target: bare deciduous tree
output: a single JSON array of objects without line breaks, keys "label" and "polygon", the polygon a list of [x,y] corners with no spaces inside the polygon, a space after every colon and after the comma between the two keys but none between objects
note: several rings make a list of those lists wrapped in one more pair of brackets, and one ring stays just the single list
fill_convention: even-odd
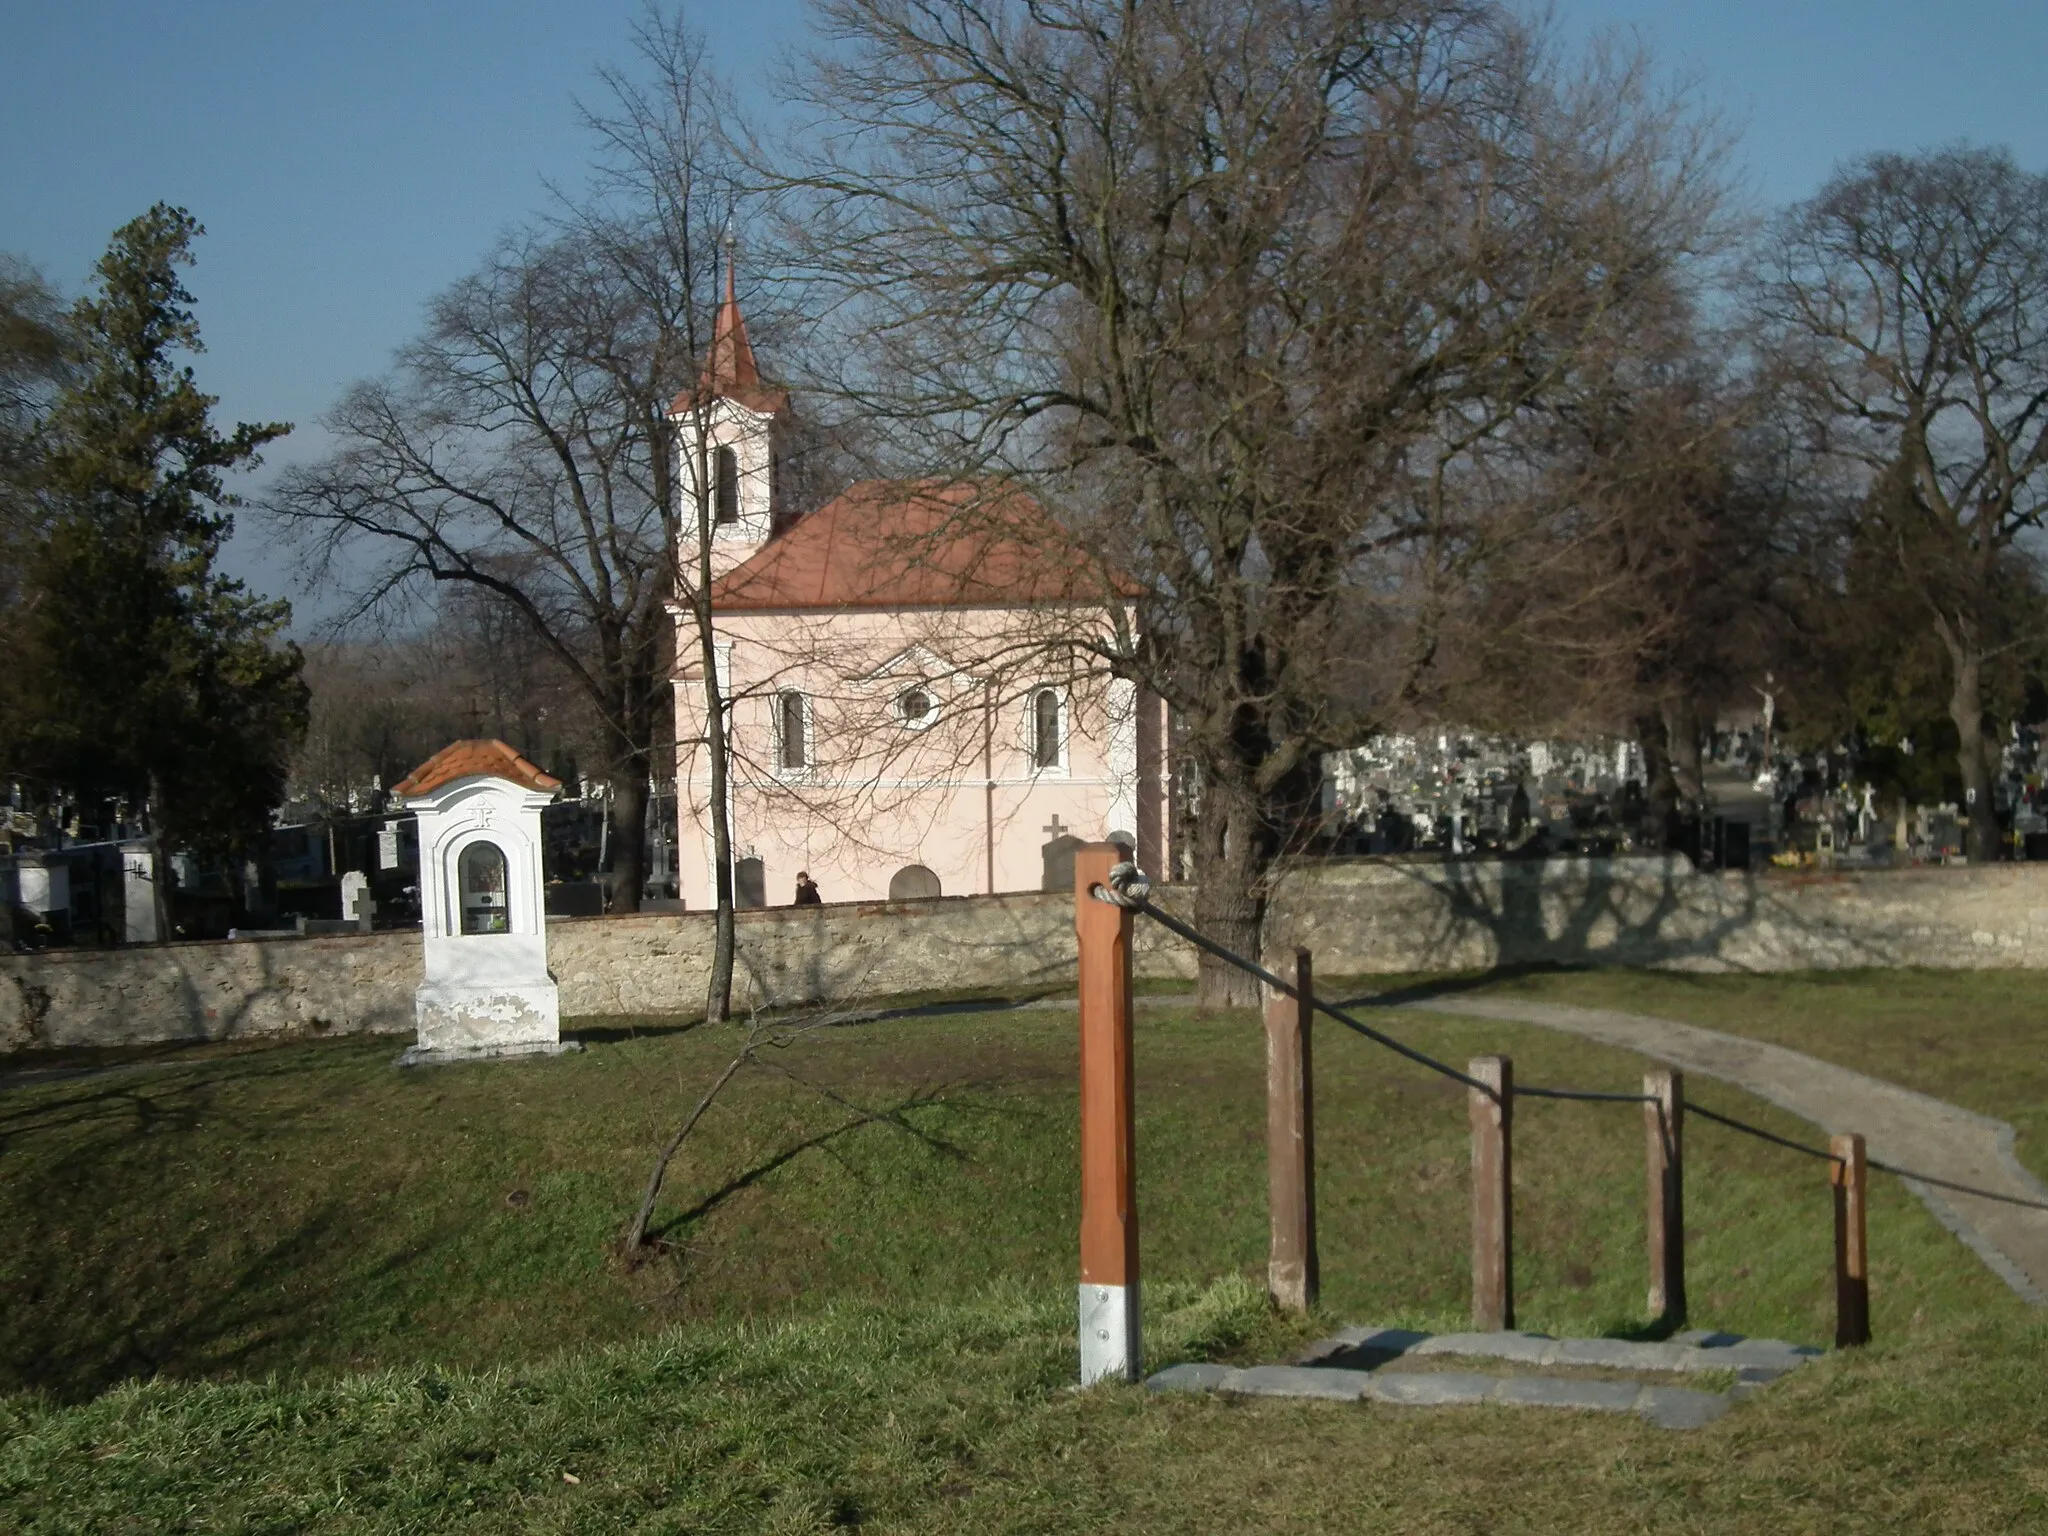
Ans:
[{"label": "bare deciduous tree", "polygon": [[2020,540],[2048,511],[2048,178],[2020,170],[2004,152],[1958,147],[1917,156],[1875,155],[1848,168],[1781,222],[1770,244],[1757,297],[1783,367],[1802,388],[1811,446],[1853,471],[1851,539],[1889,548],[1899,588],[1922,614],[1948,657],[1949,713],[1957,733],[1973,860],[1998,856],[1998,830],[1990,783],[1997,750],[1986,730],[1987,675],[1997,658],[2030,636],[2012,622],[2029,592],[2032,558]]},{"label": "bare deciduous tree", "polygon": [[[1491,445],[1556,387],[1588,346],[1618,346],[1639,293],[1666,287],[1712,208],[1698,143],[1630,61],[1569,72],[1499,7],[1448,0],[1189,0],[1139,7],[1089,0],[983,6],[967,0],[823,0],[818,12],[836,48],[815,58],[800,88],[820,119],[801,136],[803,211],[820,281],[841,284],[870,344],[863,369],[837,382],[874,420],[901,424],[915,454],[949,472],[1018,478],[1090,535],[1104,563],[1144,584],[1134,627],[1119,602],[1091,647],[1099,665],[1167,699],[1198,777],[1196,921],[1230,946],[1256,953],[1274,867],[1312,819],[1322,752],[1354,740],[1431,687],[1444,625],[1482,563],[1504,557],[1513,521],[1495,515],[1515,481],[1485,464]],[[1241,976],[1204,961],[1205,1001],[1250,1001]]]},{"label": "bare deciduous tree", "polygon": [[1729,376],[1727,340],[1705,333],[1690,305],[1674,302],[1660,324],[1649,314],[1623,351],[1591,354],[1517,436],[1546,509],[1514,560],[1485,572],[1446,640],[1445,691],[1460,719],[1517,734],[1544,734],[1564,727],[1638,739],[1645,757],[1647,801],[1641,834],[1654,844],[1705,805],[1702,732],[1722,708],[1750,703],[1750,683],[1765,676],[1781,626],[1787,576],[1802,568],[1798,523],[1784,517],[1786,496],[1771,474],[1769,403],[1747,381]]},{"label": "bare deciduous tree", "polygon": [[[702,376],[740,191],[723,134],[728,105],[710,74],[701,42],[675,19],[650,10],[633,34],[640,70],[605,72],[609,101],[584,116],[602,151],[594,188],[546,226],[508,239],[482,268],[435,300],[426,335],[405,350],[392,377],[355,387],[328,420],[342,446],[324,462],[286,475],[268,506],[309,540],[319,571],[341,577],[367,567],[350,618],[410,599],[432,583],[453,583],[488,593],[494,611],[519,615],[602,722],[617,830],[612,897],[617,910],[637,910],[645,877],[643,843],[650,773],[673,762],[674,602],[701,607],[702,573],[678,566],[683,529],[710,517],[703,478],[682,473],[692,423],[671,421],[671,405]],[[710,1013],[724,1018],[730,977],[730,903],[725,903]],[[715,758],[725,711],[709,710]]]},{"label": "bare deciduous tree", "polygon": [[321,579],[340,581],[364,570],[348,620],[400,610],[438,582],[478,587],[521,618],[584,692],[606,727],[607,764],[620,831],[613,900],[623,910],[637,909],[643,875],[640,839],[651,756],[667,738],[671,496],[663,489],[662,393],[676,366],[648,331],[672,317],[644,313],[602,251],[581,234],[518,238],[434,303],[429,333],[406,349],[393,377],[355,386],[326,420],[341,446],[323,461],[286,472],[265,505],[308,540]]}]

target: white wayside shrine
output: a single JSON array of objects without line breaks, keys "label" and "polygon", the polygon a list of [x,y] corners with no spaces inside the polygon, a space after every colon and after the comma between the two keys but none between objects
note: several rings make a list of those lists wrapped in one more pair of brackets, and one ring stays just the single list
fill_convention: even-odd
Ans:
[{"label": "white wayside shrine", "polygon": [[417,816],[425,979],[416,994],[417,1044],[402,1056],[401,1065],[550,1053],[576,1048],[560,1040],[558,989],[547,968],[540,812],[554,797],[560,783],[500,740],[465,740],[443,749],[393,788],[395,795]]}]

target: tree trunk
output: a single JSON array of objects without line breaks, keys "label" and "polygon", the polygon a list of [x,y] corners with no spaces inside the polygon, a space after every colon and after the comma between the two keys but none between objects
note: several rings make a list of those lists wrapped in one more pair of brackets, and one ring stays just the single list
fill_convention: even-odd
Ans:
[{"label": "tree trunk", "polygon": [[645,757],[635,752],[614,767],[612,807],[611,910],[622,914],[639,912],[646,878],[646,825],[649,796],[649,775]]},{"label": "tree trunk", "polygon": [[728,760],[723,690],[715,674],[715,652],[707,643],[703,665],[706,677],[706,735],[710,766],[710,807],[715,883],[714,948],[706,1002],[706,1022],[716,1024],[728,1021],[731,1013],[731,993],[736,937],[735,933],[732,838],[729,813]]},{"label": "tree trunk", "polygon": [[148,778],[146,813],[149,830],[148,836],[152,868],[151,891],[156,938],[159,943],[171,940],[171,907],[168,882],[170,874],[169,852],[163,832],[161,815],[163,794],[158,774],[151,772]]},{"label": "tree trunk", "polygon": [[702,411],[695,412],[691,462],[697,466],[692,496],[695,531],[694,566],[687,584],[703,688],[706,751],[709,759],[709,810],[713,848],[715,920],[713,956],[707,988],[706,1022],[717,1025],[731,1017],[731,994],[736,945],[733,830],[731,826],[725,678],[719,675],[715,625],[711,603],[713,510],[706,466],[711,445]]},{"label": "tree trunk", "polygon": [[1991,776],[1983,729],[1983,711],[1981,685],[1981,659],[1971,651],[1951,647],[1954,681],[1949,712],[1958,732],[1958,764],[1964,789],[1968,855],[1972,863],[1996,861],[2000,852],[1999,830],[1991,790]]},{"label": "tree trunk", "polygon": [[1690,814],[1697,816],[1706,804],[1701,736],[1697,706],[1691,696],[1683,696],[1664,705],[1663,714],[1667,737],[1669,759],[1678,794]]},{"label": "tree trunk", "polygon": [[[1248,793],[1230,794],[1213,775],[1204,775],[1202,806],[1196,823],[1194,926],[1206,936],[1246,959],[1259,961],[1273,853],[1246,804]],[[1258,981],[1242,969],[1205,952],[1199,956],[1198,1006],[1204,1009],[1260,1006]]]},{"label": "tree trunk", "polygon": [[1676,811],[1678,788],[1667,745],[1666,725],[1661,714],[1650,710],[1639,716],[1635,722],[1638,740],[1644,755],[1646,777],[1644,810],[1639,834],[1646,846],[1658,849],[1668,846]]}]

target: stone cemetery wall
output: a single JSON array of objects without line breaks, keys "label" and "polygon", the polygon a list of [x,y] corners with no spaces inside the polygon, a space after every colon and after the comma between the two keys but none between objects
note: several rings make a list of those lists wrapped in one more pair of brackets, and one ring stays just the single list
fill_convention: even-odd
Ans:
[{"label": "stone cemetery wall", "polygon": [[1317,970],[1330,975],[1475,969],[1529,963],[1592,964],[1712,971],[1776,971],[1862,967],[2048,967],[2048,862],[1818,874],[1698,874],[1685,859],[1624,858],[1611,860],[1494,861],[1350,860],[1307,870],[1280,886],[1269,942],[1282,952],[1298,943],[1315,951]]},{"label": "stone cemetery wall", "polygon": [[[1270,942],[1277,953],[1306,943],[1325,977],[1550,962],[1749,972],[1871,966],[2048,967],[2048,863],[1809,876],[1697,875],[1682,859],[1450,864],[1420,860],[1339,862],[1308,867],[1284,879],[1275,897]],[[422,947],[415,932],[0,955],[0,1050],[286,1035],[411,1032]],[[745,912],[738,916],[737,1001],[783,1003],[1067,984],[1073,968],[1070,896],[1026,894],[906,903],[858,903]],[[552,921],[548,949],[564,1017],[688,1013],[700,1008],[707,978],[711,916],[694,913]],[[1194,957],[1155,924],[1140,922],[1136,966],[1142,976],[1191,975]],[[1167,888],[1166,905],[1190,916],[1191,890]]]}]

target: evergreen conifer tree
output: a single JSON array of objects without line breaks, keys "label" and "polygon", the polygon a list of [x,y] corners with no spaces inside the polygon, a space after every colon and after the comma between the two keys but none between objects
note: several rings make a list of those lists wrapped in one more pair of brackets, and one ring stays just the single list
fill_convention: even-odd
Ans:
[{"label": "evergreen conifer tree", "polygon": [[146,807],[158,839],[228,851],[262,835],[269,809],[281,800],[289,755],[305,726],[306,694],[297,647],[281,640],[289,604],[259,598],[215,567],[233,521],[226,475],[255,465],[262,446],[291,430],[288,424],[240,425],[223,437],[184,357],[203,350],[191,298],[179,274],[201,229],[188,212],[162,204],[118,230],[96,269],[96,288],[70,311],[76,370],[47,417],[38,476],[52,516],[32,554],[27,580],[26,710],[22,746],[42,776],[87,800],[117,796]]}]

